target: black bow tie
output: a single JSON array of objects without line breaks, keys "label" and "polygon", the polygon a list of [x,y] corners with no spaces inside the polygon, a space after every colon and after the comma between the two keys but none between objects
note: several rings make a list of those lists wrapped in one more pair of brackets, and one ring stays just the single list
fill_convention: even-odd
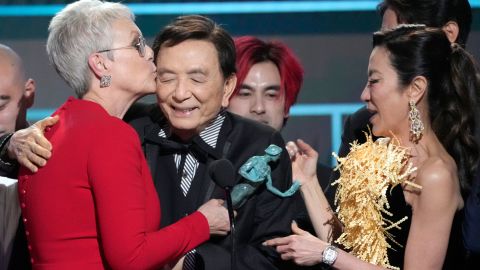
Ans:
[{"label": "black bow tie", "polygon": [[175,141],[174,140],[160,137],[159,137],[154,141],[150,141],[157,144],[161,147],[161,151],[163,152],[174,153],[185,153],[189,152],[190,148],[192,148],[192,144],[191,143],[185,144],[187,143],[182,143]]},{"label": "black bow tie", "polygon": [[198,136],[194,137],[194,139],[187,143],[183,143],[178,141],[173,138],[164,138],[159,136],[160,128],[158,127],[150,131],[145,137],[145,142],[150,143],[156,144],[160,146],[160,154],[186,154],[190,153],[195,156],[195,158],[201,162],[205,162],[209,155],[214,156],[214,159],[218,159],[222,156],[218,154],[216,150],[208,145]]}]

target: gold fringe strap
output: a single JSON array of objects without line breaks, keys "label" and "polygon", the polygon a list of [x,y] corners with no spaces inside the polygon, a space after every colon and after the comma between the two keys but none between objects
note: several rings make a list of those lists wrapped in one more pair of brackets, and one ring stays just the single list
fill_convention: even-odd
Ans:
[{"label": "gold fringe strap", "polygon": [[382,213],[392,216],[388,209],[390,208],[387,198],[387,191],[399,184],[405,184],[420,188],[422,187],[409,181],[411,174],[417,170],[408,162],[409,158],[408,149],[400,146],[397,139],[382,138],[373,143],[371,135],[365,134],[367,138],[366,143],[360,145],[355,142],[351,144],[350,153],[343,159],[333,153],[338,162],[336,169],[340,171],[340,178],[331,185],[338,185],[335,201],[337,214],[344,227],[344,231],[335,242],[341,244],[353,254],[362,260],[370,263],[392,269],[398,269],[397,267],[390,265],[387,253],[387,248],[392,248],[387,239],[400,246],[388,231],[393,228],[401,229],[399,225],[407,219],[407,216],[398,221],[392,221],[383,217]]}]

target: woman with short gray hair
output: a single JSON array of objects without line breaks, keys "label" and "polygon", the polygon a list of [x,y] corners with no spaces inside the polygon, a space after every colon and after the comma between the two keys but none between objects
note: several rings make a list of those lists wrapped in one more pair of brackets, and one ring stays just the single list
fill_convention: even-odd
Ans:
[{"label": "woman with short gray hair", "polygon": [[151,48],[147,46],[141,32],[134,22],[134,17],[128,8],[121,4],[90,0],[82,0],[68,5],[53,18],[50,24],[47,51],[51,62],[59,74],[75,91],[77,98],[69,98],[54,114],[60,121],[44,133],[54,148],[52,155],[45,166],[32,173],[25,167],[21,168],[19,176],[19,196],[33,268],[38,269],[156,269],[175,261],[187,252],[208,239],[211,231],[228,231],[228,215],[220,200],[211,200],[190,215],[167,227],[160,229],[160,211],[159,202],[147,164],[144,158],[136,132],[121,119],[130,105],[140,97],[154,92],[156,88],[156,69]]}]

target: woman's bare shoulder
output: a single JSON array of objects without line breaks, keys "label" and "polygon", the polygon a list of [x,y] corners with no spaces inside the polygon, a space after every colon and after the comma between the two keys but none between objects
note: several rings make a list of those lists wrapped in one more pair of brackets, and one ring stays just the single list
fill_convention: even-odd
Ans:
[{"label": "woman's bare shoulder", "polygon": [[443,207],[446,205],[451,205],[452,202],[457,201],[460,195],[460,190],[456,165],[453,159],[438,157],[428,157],[418,169],[416,183],[422,186],[420,201],[429,203],[433,207]]}]

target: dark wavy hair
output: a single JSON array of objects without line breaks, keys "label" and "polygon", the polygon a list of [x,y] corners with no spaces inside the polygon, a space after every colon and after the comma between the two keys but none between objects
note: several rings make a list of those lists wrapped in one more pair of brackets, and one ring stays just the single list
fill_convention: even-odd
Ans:
[{"label": "dark wavy hair", "polygon": [[378,9],[382,16],[387,8],[390,8],[397,16],[399,24],[424,24],[430,27],[435,27],[442,28],[448,21],[453,21],[457,23],[459,28],[459,33],[456,42],[465,48],[470,30],[471,29],[472,17],[471,7],[468,0],[384,0],[379,4]]},{"label": "dark wavy hair", "polygon": [[154,57],[155,65],[159,51],[162,46],[172,47],[186,40],[203,40],[211,42],[215,47],[218,55],[218,59],[222,73],[225,79],[236,72],[235,64],[236,60],[236,55],[234,41],[227,31],[210,19],[204,16],[198,15],[189,15],[187,16],[179,16],[166,26],[163,29],[155,38],[152,48],[154,52]]},{"label": "dark wavy hair", "polygon": [[463,194],[467,194],[478,163],[479,151],[474,135],[475,129],[475,109],[478,99],[479,79],[477,75],[477,68],[472,56],[457,44],[451,45],[445,34],[441,29],[415,25],[401,25],[396,29],[374,33],[373,40],[373,47],[380,46],[386,48],[389,53],[390,61],[398,76],[401,86],[407,87],[416,76],[424,76],[428,82],[427,98],[431,125],[436,135],[448,152],[456,160],[459,179]]}]

